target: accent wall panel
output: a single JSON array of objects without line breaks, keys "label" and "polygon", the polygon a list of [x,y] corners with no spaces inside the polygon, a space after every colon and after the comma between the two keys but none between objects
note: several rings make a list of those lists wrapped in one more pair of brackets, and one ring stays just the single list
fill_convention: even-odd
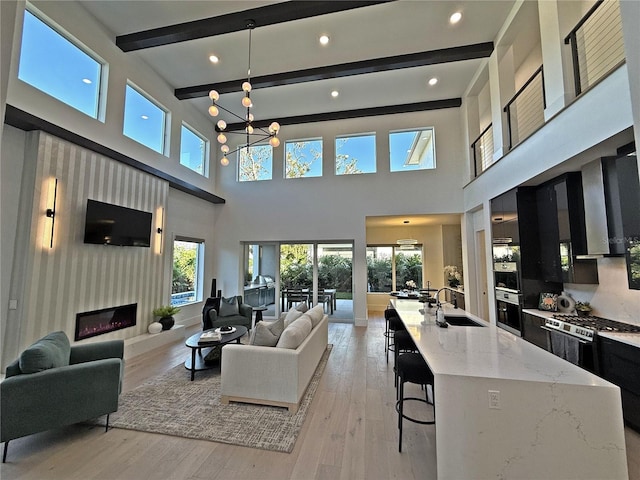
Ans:
[{"label": "accent wall panel", "polygon": [[[167,302],[170,279],[164,279],[165,261],[160,253],[160,236],[156,231],[166,208],[169,186],[166,181],[42,132],[37,132],[37,163],[34,190],[34,206],[31,219],[30,254],[27,267],[24,318],[21,324],[21,342],[23,347],[51,331],[62,330],[73,340],[77,313],[137,303],[137,326],[94,337],[91,341],[119,338],[130,338],[146,332],[154,307]],[[87,198],[152,213],[151,247],[123,247],[87,244],[83,242]],[[56,186],[53,247],[50,247],[51,236],[50,219],[44,214],[52,205],[51,189]]]}]

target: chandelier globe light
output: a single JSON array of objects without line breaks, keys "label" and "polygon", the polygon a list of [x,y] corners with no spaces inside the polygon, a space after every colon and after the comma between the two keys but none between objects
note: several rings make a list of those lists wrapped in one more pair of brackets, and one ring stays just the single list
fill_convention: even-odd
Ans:
[{"label": "chandelier globe light", "polygon": [[[262,142],[269,138],[268,143],[274,148],[278,147],[281,142],[277,136],[280,130],[280,126],[278,122],[272,122],[269,126],[267,130],[253,125],[254,120],[254,116],[251,110],[254,106],[250,94],[252,90],[251,79],[251,35],[252,31],[255,27],[255,21],[247,20],[247,27],[249,31],[249,49],[248,60],[247,81],[243,82],[241,88],[245,94],[241,102],[242,106],[246,109],[245,115],[241,116],[217,103],[221,95],[215,90],[211,90],[209,94],[212,104],[208,109],[209,116],[217,117],[221,110],[237,118],[245,124],[244,131],[227,131],[227,123],[221,119],[216,123],[216,130],[218,131],[217,140],[221,147],[222,156],[221,163],[224,167],[229,165],[229,155],[244,150],[249,151],[249,147],[257,143]],[[227,144],[227,137],[224,133],[237,133],[246,135],[245,143],[232,151]],[[253,135],[255,139],[251,139]]]}]

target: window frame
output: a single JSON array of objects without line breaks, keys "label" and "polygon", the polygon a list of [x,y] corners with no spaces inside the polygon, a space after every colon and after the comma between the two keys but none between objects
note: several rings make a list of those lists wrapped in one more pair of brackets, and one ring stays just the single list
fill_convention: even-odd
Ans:
[{"label": "window frame", "polygon": [[[345,176],[363,174],[373,174],[377,173],[377,150],[376,146],[377,140],[377,131],[371,132],[357,133],[341,135],[336,135],[334,143],[334,174],[337,176]],[[371,171],[358,171],[350,173],[346,172],[342,173],[338,171],[338,149],[339,151],[338,143],[340,139],[360,138],[364,138],[367,137],[373,137],[373,166]],[[356,157],[356,166],[358,161]]]},{"label": "window frame", "polygon": [[270,152],[269,165],[268,169],[264,167],[268,174],[268,178],[254,178],[256,179],[248,178],[241,178],[240,174],[242,170],[242,161],[243,151],[246,149],[243,147],[238,149],[237,154],[237,159],[236,166],[237,164],[236,180],[240,183],[247,183],[273,180],[273,166],[274,148],[270,144],[266,143],[257,143],[253,145],[249,145],[249,152],[253,149],[262,148],[268,148]]},{"label": "window frame", "polygon": [[[286,140],[284,148],[284,164],[283,173],[286,180],[305,178],[318,178],[323,176],[323,164],[324,152],[323,137],[313,137],[309,138]],[[319,142],[320,146],[320,154],[319,158],[312,159],[310,164],[319,159],[319,174],[295,176],[288,176],[288,146],[291,144],[303,143],[304,142]]]},{"label": "window frame", "polygon": [[[389,143],[389,168],[391,173],[406,171],[415,171],[432,170],[436,169],[436,159],[435,136],[435,127],[417,127],[415,128],[411,128],[389,131],[388,137]],[[432,153],[432,167],[422,167],[419,165],[415,166],[411,165],[404,165],[400,168],[394,168],[393,162],[392,139],[392,135],[407,133],[417,133],[426,131],[431,131],[430,146],[430,150]]]},{"label": "window frame", "polygon": [[[170,111],[130,80],[127,80],[125,87],[125,91],[123,111],[123,121],[122,134],[128,138],[162,155],[167,156],[169,149],[169,143],[168,138],[170,118]],[[161,140],[161,150],[157,150],[148,144],[126,133],[127,119],[127,90],[129,89],[139,95],[162,113],[162,130],[160,134]]]},{"label": "window frame", "polygon": [[[16,77],[22,82],[56,100],[91,118],[98,120],[104,123],[105,119],[106,101],[105,103],[108,72],[108,63],[95,52],[66,30],[50,19],[31,4],[27,4],[24,12],[20,42],[20,52],[18,60],[18,70]],[[28,75],[21,76],[24,55],[29,55],[30,51],[25,48],[25,34],[28,15],[32,16],[35,20],[41,23],[55,35],[59,37],[95,63],[98,69],[92,102],[93,113],[84,110],[78,105],[65,100],[53,92],[53,88],[44,89],[28,80]],[[55,61],[59,62],[65,59],[58,56]],[[41,75],[40,78],[50,78],[45,75]],[[69,64],[65,62],[65,67]]]},{"label": "window frame", "polygon": [[[171,291],[170,305],[181,307],[203,302],[204,282],[205,244],[205,240],[200,238],[196,238],[179,235],[174,235],[171,252],[171,262],[172,270],[170,291]],[[196,257],[196,262],[194,276],[194,300],[183,302],[175,302],[173,296],[184,292],[173,293],[173,267],[175,260],[176,242],[180,242],[193,243],[197,244]]]},{"label": "window frame", "polygon": [[[372,291],[367,286],[367,293],[371,293],[388,294],[394,291],[398,286],[398,280],[397,263],[396,259],[398,254],[404,252],[400,245],[394,244],[367,244],[365,252],[368,259],[369,249],[378,248],[391,248],[391,290],[387,291]],[[425,256],[423,244],[418,243],[414,245],[412,251],[416,250],[420,250],[421,259],[420,278],[410,279],[415,281],[418,289],[423,288]],[[367,261],[367,283],[369,283],[369,266]],[[403,286],[399,289],[404,289],[408,287]]]},{"label": "window frame", "polygon": [[[187,123],[183,121],[181,125],[180,148],[180,157],[179,164],[198,174],[208,178],[209,170],[210,145],[210,141]],[[183,134],[185,130],[201,140],[203,146],[202,157],[202,170],[201,172],[182,162],[183,144]]]}]

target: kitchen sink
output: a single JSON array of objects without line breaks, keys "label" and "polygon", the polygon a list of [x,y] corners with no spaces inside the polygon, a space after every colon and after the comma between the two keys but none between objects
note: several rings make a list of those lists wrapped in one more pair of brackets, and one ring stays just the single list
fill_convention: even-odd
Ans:
[{"label": "kitchen sink", "polygon": [[483,325],[467,317],[463,316],[450,316],[446,315],[444,317],[448,324],[455,326],[481,327],[483,327]]}]

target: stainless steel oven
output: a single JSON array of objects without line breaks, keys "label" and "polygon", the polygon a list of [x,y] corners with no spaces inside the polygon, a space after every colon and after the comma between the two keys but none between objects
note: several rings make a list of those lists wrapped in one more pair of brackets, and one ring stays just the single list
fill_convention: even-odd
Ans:
[{"label": "stainless steel oven", "polygon": [[521,335],[521,308],[522,296],[519,291],[505,288],[495,288],[497,316],[497,325],[517,335]]}]

